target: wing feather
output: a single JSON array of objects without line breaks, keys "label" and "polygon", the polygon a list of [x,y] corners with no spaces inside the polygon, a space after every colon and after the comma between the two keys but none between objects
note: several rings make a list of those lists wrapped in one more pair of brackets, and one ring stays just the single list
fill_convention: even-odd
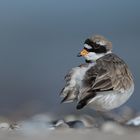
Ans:
[{"label": "wing feather", "polygon": [[[110,54],[106,55],[100,59],[97,60],[95,65],[88,70],[85,75],[83,83],[84,83],[84,85],[83,89],[88,89],[86,90],[80,90],[85,92],[81,92],[79,98],[79,102],[84,100],[87,103],[85,100],[91,91],[95,94],[96,92],[96,95],[100,94],[100,92],[111,90],[117,91],[118,93],[122,93],[126,88],[130,87],[132,82],[133,82],[132,76],[127,66],[124,61],[114,54]],[[94,95],[93,98],[95,97]]]}]

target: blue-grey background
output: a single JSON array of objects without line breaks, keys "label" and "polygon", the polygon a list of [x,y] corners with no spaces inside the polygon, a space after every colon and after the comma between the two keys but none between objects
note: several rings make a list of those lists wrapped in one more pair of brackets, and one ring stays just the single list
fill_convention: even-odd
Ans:
[{"label": "blue-grey background", "polygon": [[139,87],[140,79],[140,58],[139,60],[140,52],[140,1],[136,0],[84,0],[42,0],[0,0],[0,115],[3,115],[13,117],[14,115],[21,116],[25,116],[29,114],[41,112],[47,112],[47,111],[59,113],[67,112],[76,112],[74,105],[70,104],[71,105],[66,104],[62,105],[60,103],[59,93],[64,84],[64,80],[63,79],[66,73],[73,67],[85,61],[81,58],[77,58],[76,55],[82,49],[84,40],[93,34],[99,34],[103,35],[113,42],[113,46],[114,52],[124,59],[128,64],[133,73],[135,80],[135,92],[131,99],[125,104],[139,111],[140,109],[140,85]]}]

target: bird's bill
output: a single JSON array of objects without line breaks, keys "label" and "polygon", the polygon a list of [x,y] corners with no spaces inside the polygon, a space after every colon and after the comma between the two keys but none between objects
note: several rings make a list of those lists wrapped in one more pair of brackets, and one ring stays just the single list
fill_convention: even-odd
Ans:
[{"label": "bird's bill", "polygon": [[86,49],[85,49],[84,49],[77,55],[78,57],[85,56],[89,53]]}]

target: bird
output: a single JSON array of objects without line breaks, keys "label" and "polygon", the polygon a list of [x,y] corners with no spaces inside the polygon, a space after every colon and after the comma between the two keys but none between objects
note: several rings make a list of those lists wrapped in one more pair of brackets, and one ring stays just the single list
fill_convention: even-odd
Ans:
[{"label": "bird", "polygon": [[104,36],[100,35],[93,35],[85,40],[84,42],[84,46],[83,50],[79,53],[78,52],[78,57],[84,57],[85,61],[85,62],[76,67],[72,68],[65,77],[65,85],[61,92],[59,96],[63,98],[61,102],[61,103],[65,103],[76,102],[76,109],[79,110],[84,108],[85,107],[90,107],[98,111],[108,111],[119,107],[122,105],[130,98],[134,91],[134,79],[132,74],[128,66],[124,61],[123,59],[122,59],[114,53],[112,51],[112,42],[105,38]]}]

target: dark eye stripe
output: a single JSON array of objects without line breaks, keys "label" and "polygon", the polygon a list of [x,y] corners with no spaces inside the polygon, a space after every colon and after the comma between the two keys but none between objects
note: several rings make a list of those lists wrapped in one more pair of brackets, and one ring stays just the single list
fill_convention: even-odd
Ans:
[{"label": "dark eye stripe", "polygon": [[106,53],[107,51],[106,46],[98,44],[97,45],[94,41],[93,43],[90,39],[88,39],[83,43],[86,44],[92,47],[91,49],[85,48],[83,48],[90,52],[101,53]]},{"label": "dark eye stripe", "polygon": [[106,53],[107,51],[105,46],[101,46],[97,49],[93,49],[94,52],[97,53]]},{"label": "dark eye stripe", "polygon": [[94,43],[89,39],[86,39],[84,43],[84,44],[88,44],[88,45],[93,47]]},{"label": "dark eye stripe", "polygon": [[89,49],[85,47],[83,48],[89,52],[92,52],[93,49],[91,49],[93,48]]}]

